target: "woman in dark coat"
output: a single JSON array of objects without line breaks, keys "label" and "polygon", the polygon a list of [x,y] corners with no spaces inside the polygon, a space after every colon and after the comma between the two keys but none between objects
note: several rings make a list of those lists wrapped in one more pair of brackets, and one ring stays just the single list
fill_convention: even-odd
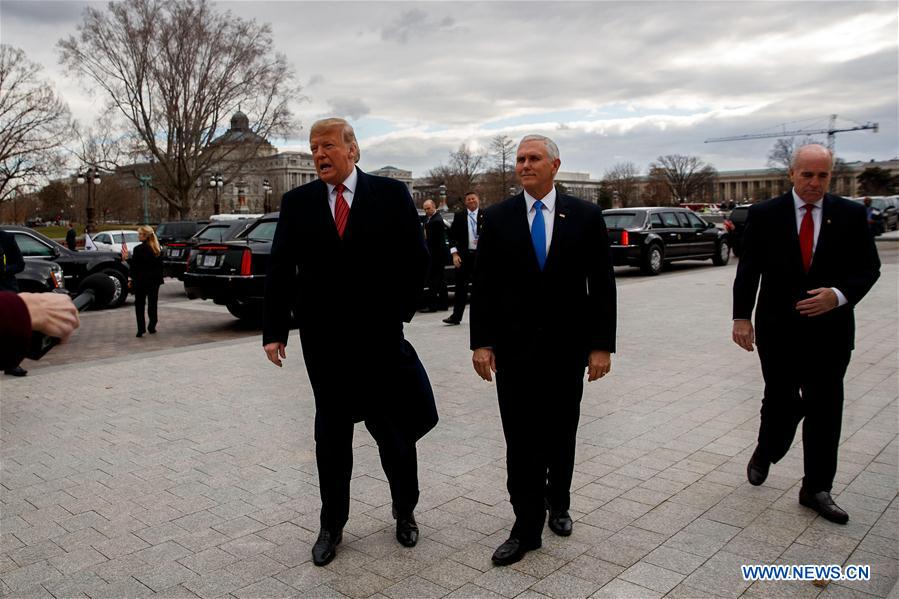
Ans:
[{"label": "woman in dark coat", "polygon": [[[157,309],[159,287],[163,282],[163,266],[160,246],[154,231],[150,226],[140,226],[138,230],[139,238],[142,243],[133,249],[131,263],[131,271],[132,289],[135,299],[135,309],[138,329],[135,337],[142,337],[145,331],[155,334],[158,320]],[[146,303],[149,322],[145,329],[144,313]]]}]

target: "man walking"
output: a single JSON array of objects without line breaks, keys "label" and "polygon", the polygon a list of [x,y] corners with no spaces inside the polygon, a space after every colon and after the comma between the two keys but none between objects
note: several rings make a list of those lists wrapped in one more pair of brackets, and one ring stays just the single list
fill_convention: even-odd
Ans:
[{"label": "man walking", "polygon": [[471,346],[475,371],[488,382],[496,372],[498,400],[507,449],[507,485],[516,520],[509,537],[493,554],[493,562],[501,566],[519,561],[528,551],[541,547],[542,530],[548,508],[550,529],[559,536],[571,535],[572,521],[568,512],[584,372],[587,367],[589,382],[608,374],[615,346],[616,293],[607,232],[600,207],[555,191],[554,177],[561,165],[557,145],[546,136],[530,135],[523,138],[517,150],[516,171],[524,192],[486,209],[479,239],[471,308]]},{"label": "man walking", "polygon": [[479,208],[480,198],[476,192],[470,191],[464,197],[465,210],[453,220],[450,230],[451,253],[455,274],[454,308],[452,314],[442,322],[452,325],[460,324],[468,297],[469,282],[472,275],[477,253],[477,245],[483,221],[483,214]]},{"label": "man walking", "polygon": [[433,200],[427,200],[422,204],[427,219],[424,226],[424,232],[430,257],[427,280],[428,288],[425,300],[427,307],[422,312],[429,312],[446,311],[448,307],[448,293],[444,274],[445,267],[449,261],[449,256],[446,225],[438,211],[436,205]]},{"label": "man walking", "polygon": [[263,344],[268,359],[279,367],[285,357],[291,316],[298,322],[303,355],[315,398],[315,447],[321,497],[320,534],[312,549],[313,564],[323,566],[334,558],[349,512],[354,423],[362,420],[376,441],[392,497],[397,541],[409,548],[417,543],[419,532],[413,513],[419,497],[416,441],[437,424],[437,413],[429,379],[412,346],[403,338],[403,322],[410,322],[422,289],[428,258],[417,213],[405,184],[391,179],[368,175],[355,167],[360,153],[353,129],[345,120],[332,118],[315,122],[310,131],[311,152],[319,179],[287,192],[282,200],[278,225],[274,236],[265,293]]},{"label": "man walking", "polygon": [[[833,166],[832,152],[819,144],[808,144],[794,152],[789,172],[793,191],[750,208],[743,238],[743,248],[733,288],[733,341],[749,352],[756,343],[765,384],[758,443],[747,467],[748,481],[759,486],[766,480],[771,463],[776,463],[788,452],[800,420],[804,420],[802,436],[803,444],[804,476],[798,502],[817,511],[824,518],[844,525],[850,516],[836,504],[830,494],[836,470],[843,404],[843,380],[854,344],[854,308],[879,278],[880,261],[868,227],[865,207],[827,193]],[[755,306],[755,330],[750,319]]]}]

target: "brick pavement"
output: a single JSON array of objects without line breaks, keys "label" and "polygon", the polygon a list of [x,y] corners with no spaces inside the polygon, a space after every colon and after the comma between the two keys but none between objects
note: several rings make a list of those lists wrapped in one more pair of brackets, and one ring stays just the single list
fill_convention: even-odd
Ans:
[{"label": "brick pavement", "polygon": [[[36,369],[28,378],[0,380],[0,484],[0,594],[18,597],[391,597],[847,597],[885,597],[897,581],[899,528],[897,414],[897,267],[895,259],[884,265],[883,278],[858,309],[858,347],[849,371],[840,464],[834,494],[852,518],[848,526],[832,525],[796,503],[801,473],[801,442],[758,489],[745,482],[745,465],[755,443],[761,387],[757,358],[729,342],[729,305],[733,266],[686,268],[655,278],[624,277],[620,289],[619,349],[610,377],[585,387],[572,501],[575,534],[563,540],[546,531],[544,546],[510,568],[492,568],[489,557],[512,525],[504,484],[504,448],[493,386],[478,380],[470,369],[466,327],[444,327],[438,315],[419,315],[408,331],[432,377],[442,421],[419,445],[422,495],[417,514],[423,536],[417,548],[404,549],[394,542],[388,491],[373,442],[362,426],[357,429],[351,515],[337,559],[324,569],[311,566],[309,551],[316,534],[318,502],[312,435],[313,402],[294,336],[288,348],[288,367],[278,370],[265,363],[256,337]],[[808,583],[747,583],[738,575],[740,563],[871,563],[872,581],[815,587]]]}]

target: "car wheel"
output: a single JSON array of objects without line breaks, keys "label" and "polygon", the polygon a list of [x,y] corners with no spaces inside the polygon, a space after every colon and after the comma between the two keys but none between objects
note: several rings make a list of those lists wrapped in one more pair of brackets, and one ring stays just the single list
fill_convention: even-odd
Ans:
[{"label": "car wheel", "polygon": [[664,252],[662,248],[659,244],[653,244],[644,252],[643,262],[641,266],[642,273],[653,276],[657,275],[661,272],[664,265]]},{"label": "car wheel", "polygon": [[252,321],[252,322],[261,321],[262,317],[262,306],[253,303],[239,302],[235,301],[233,302],[229,302],[226,306],[229,312],[235,317],[241,320]]},{"label": "car wheel", "polygon": [[111,268],[103,269],[103,273],[107,275],[112,280],[115,290],[114,294],[106,306],[102,308],[115,308],[121,306],[125,301],[127,297],[127,279],[125,275],[116,269]]},{"label": "car wheel", "polygon": [[727,242],[722,239],[716,246],[716,251],[712,258],[713,264],[717,266],[723,266],[728,264],[730,256],[730,248]]}]

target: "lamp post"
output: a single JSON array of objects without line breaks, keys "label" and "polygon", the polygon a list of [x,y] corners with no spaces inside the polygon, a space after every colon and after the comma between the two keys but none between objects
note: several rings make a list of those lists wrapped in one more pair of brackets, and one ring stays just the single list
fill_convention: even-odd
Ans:
[{"label": "lamp post", "polygon": [[214,214],[220,214],[220,199],[222,188],[224,184],[221,173],[213,173],[210,177],[209,186],[212,188],[214,196],[214,203],[213,210]]},{"label": "lamp post", "polygon": [[262,181],[263,196],[264,194],[263,212],[267,213],[271,212],[271,200],[270,200],[273,190],[273,189],[268,179],[267,178]]},{"label": "lamp post", "polygon": [[149,225],[148,206],[148,194],[152,181],[152,177],[149,175],[138,175],[139,186],[142,188],[143,194],[143,225]]},{"label": "lamp post", "polygon": [[94,221],[96,187],[101,183],[100,172],[96,167],[90,167],[76,175],[76,180],[79,185],[87,183],[86,221],[86,225],[91,232],[94,230],[95,220]]},{"label": "lamp post", "polygon": [[440,201],[438,208],[438,210],[446,210],[446,198],[447,188],[445,184],[441,184],[438,188],[439,195]]}]

